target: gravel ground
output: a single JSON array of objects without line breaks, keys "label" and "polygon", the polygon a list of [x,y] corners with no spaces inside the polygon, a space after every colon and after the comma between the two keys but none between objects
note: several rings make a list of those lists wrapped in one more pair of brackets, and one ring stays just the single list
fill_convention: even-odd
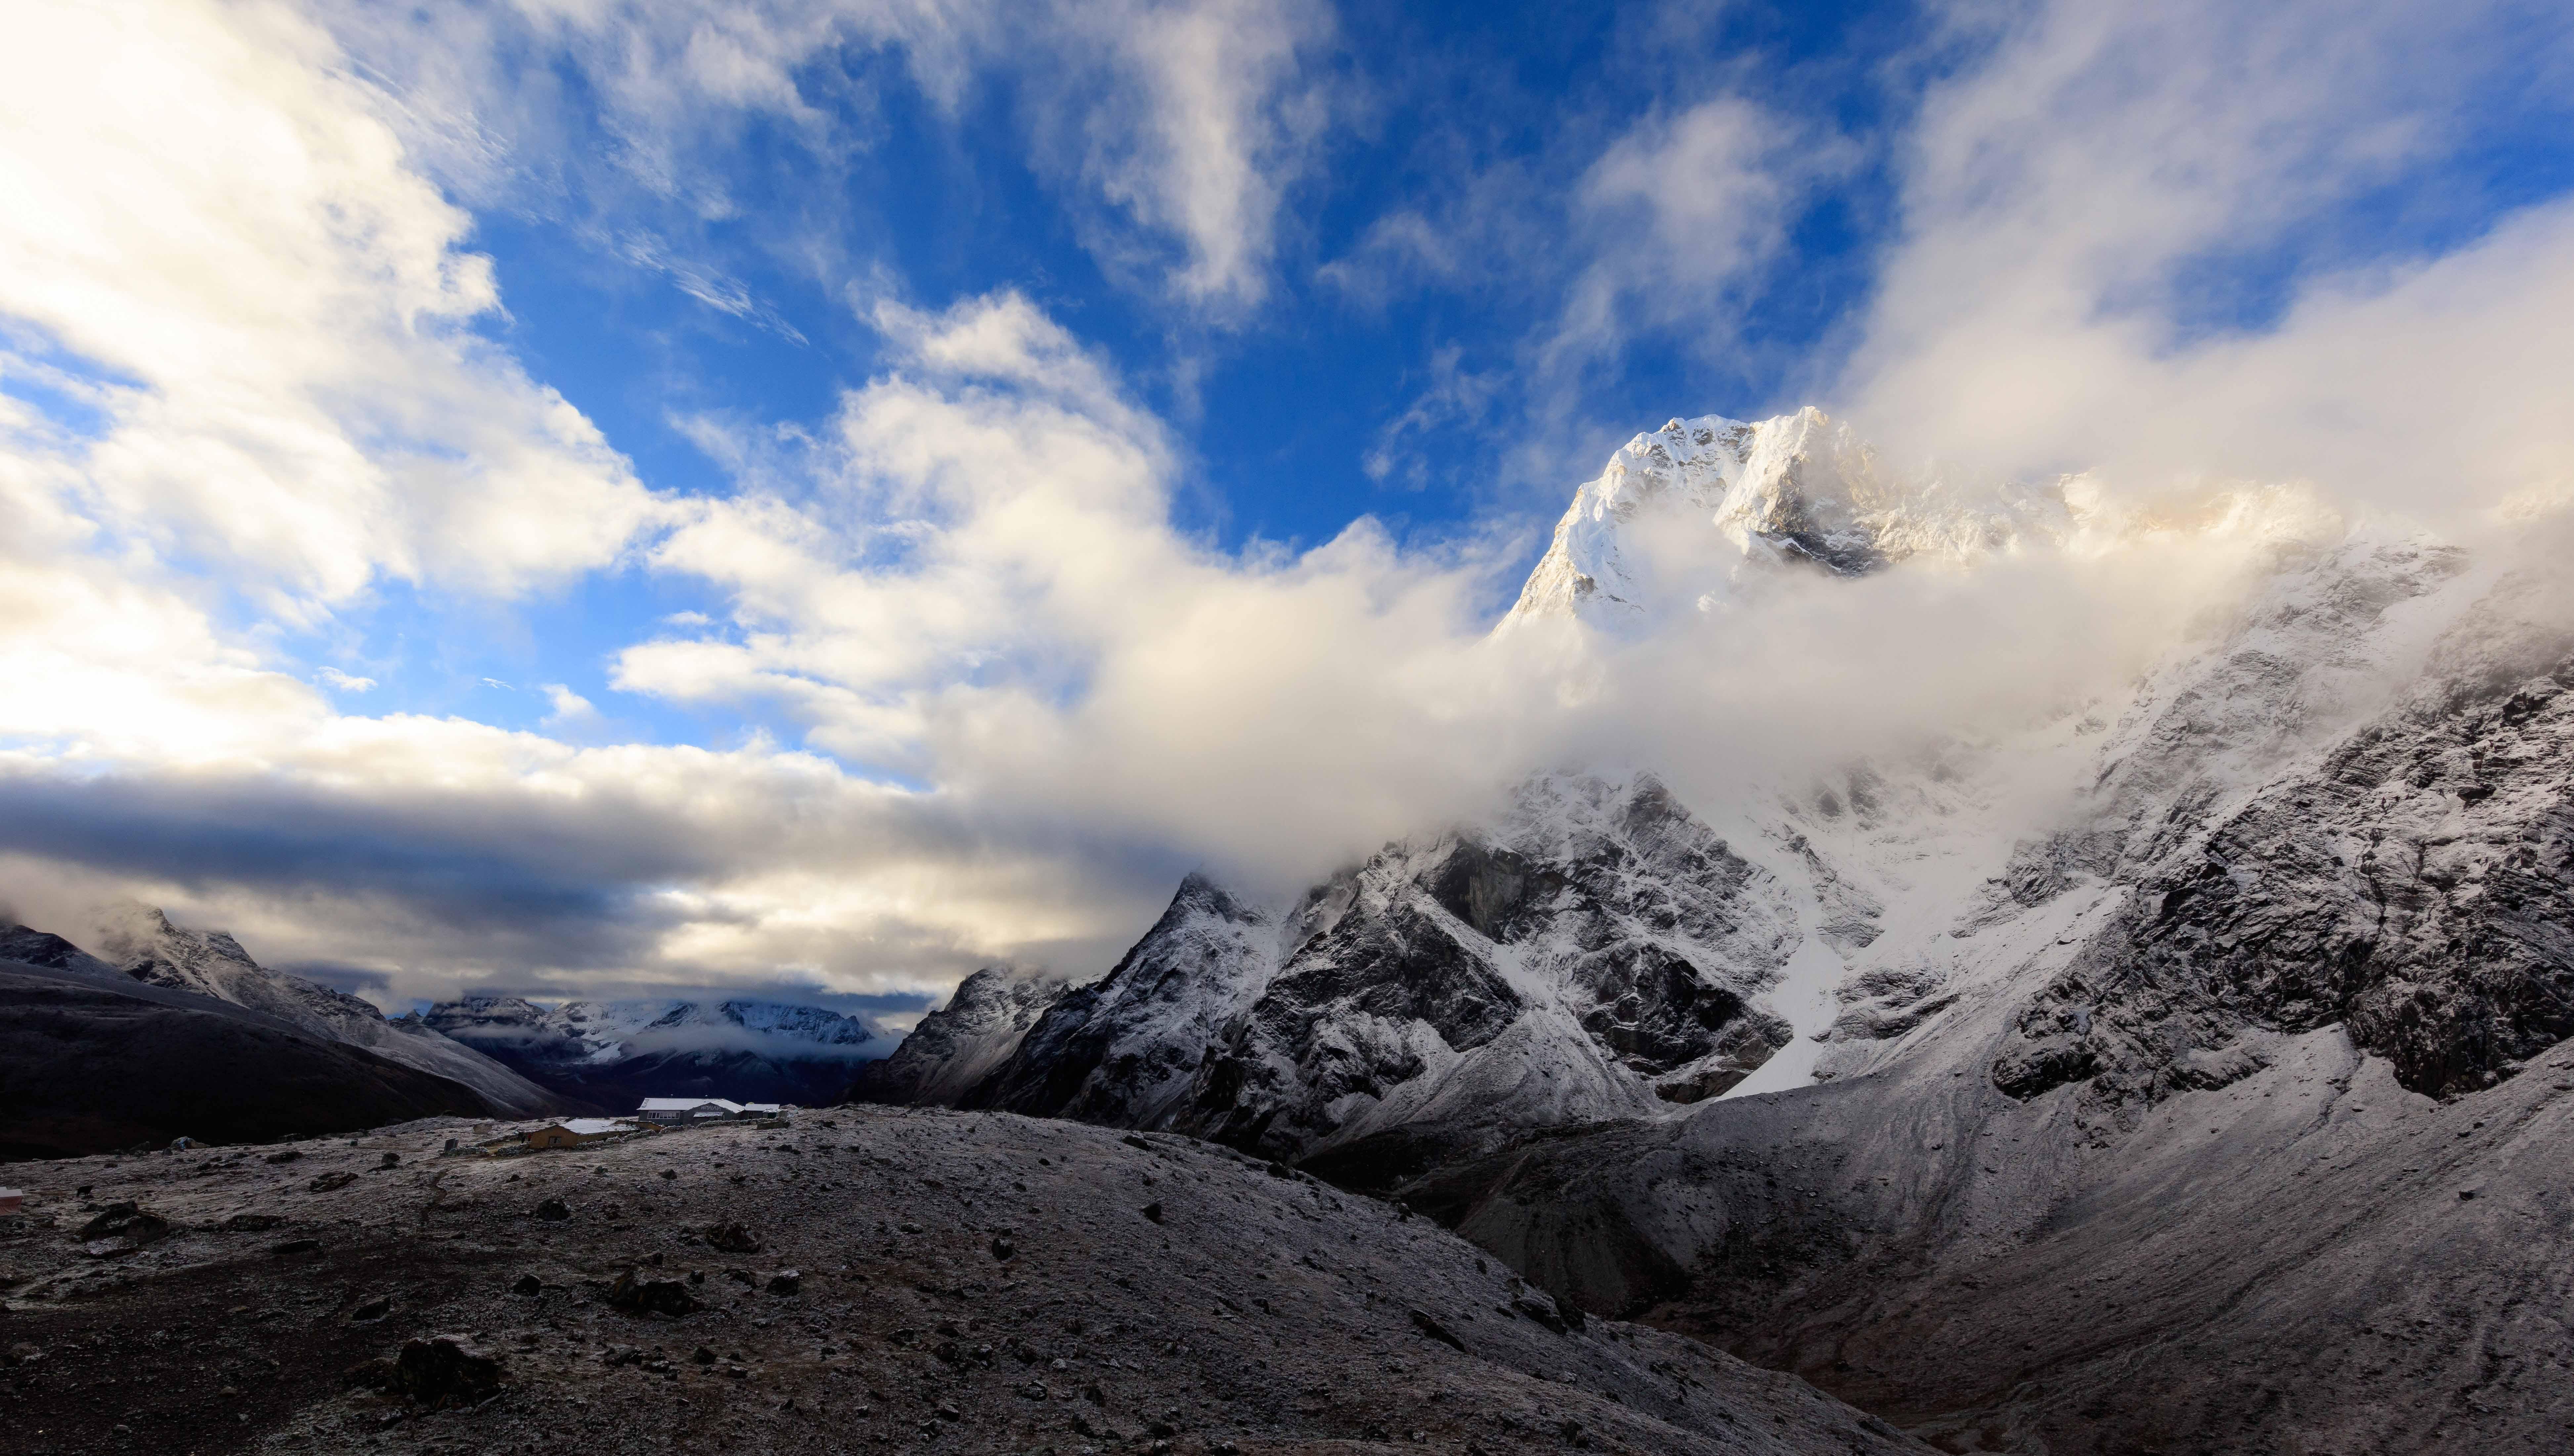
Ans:
[{"label": "gravel ground", "polygon": [[0,1398],[14,1452],[287,1450],[839,1452],[1400,1451],[1872,1452],[1926,1449],[1801,1382],[1646,1327],[1573,1316],[1431,1221],[1203,1143],[1004,1115],[852,1107],[527,1156],[442,1155],[477,1124],[436,1118],[353,1138],[9,1165],[6,1180],[29,1190],[28,1214],[0,1237]]}]

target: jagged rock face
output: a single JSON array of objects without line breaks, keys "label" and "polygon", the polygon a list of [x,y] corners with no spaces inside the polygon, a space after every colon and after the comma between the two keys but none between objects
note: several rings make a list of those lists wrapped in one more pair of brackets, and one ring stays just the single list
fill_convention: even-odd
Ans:
[{"label": "jagged rock face", "polygon": [[1785,1026],[1751,1004],[1798,940],[1796,913],[1773,876],[1737,854],[1649,776],[1621,786],[1590,777],[1541,777],[1525,787],[1510,815],[1488,829],[1395,844],[1314,889],[1284,915],[1247,903],[1201,876],[1191,876],[1160,920],[1103,980],[1064,995],[964,1104],[1190,1132],[1283,1158],[1350,1149],[1373,1138],[1399,1163],[1428,1148],[1480,1143],[1516,1129],[1635,1114],[1722,1091],[1786,1040]]},{"label": "jagged rock face", "polygon": [[263,1011],[319,1029],[337,1029],[350,1022],[383,1021],[382,1011],[362,999],[303,978],[275,972],[255,961],[229,932],[187,929],[173,924],[159,908],[123,904],[108,911],[100,935],[101,948],[111,960],[136,979],[169,988],[190,991]]},{"label": "jagged rock face", "polygon": [[361,997],[256,962],[230,933],[177,927],[158,908],[128,903],[107,909],[98,939],[109,960],[138,982],[205,996],[265,1013],[332,1040],[363,1048],[401,1064],[460,1083],[484,1100],[490,1112],[504,1116],[533,1116],[578,1109],[495,1060],[435,1032],[415,1018],[390,1019]]},{"label": "jagged rock face", "polygon": [[1045,1011],[1072,989],[1069,982],[1058,976],[988,968],[970,974],[958,985],[945,1006],[922,1018],[892,1055],[864,1064],[850,1090],[849,1101],[904,1105],[952,1105],[1012,1054]]},{"label": "jagged rock face", "polygon": [[1187,876],[1161,918],[1101,981],[1070,991],[1045,1012],[1012,1055],[965,1097],[963,1103],[1123,1125],[1176,1126],[1192,1121],[1206,1050],[1232,1036],[1278,972],[1280,927],[1274,914],[1245,903],[1200,873]]},{"label": "jagged rock face", "polygon": [[739,999],[710,1003],[665,1000],[574,1001],[550,1008],[518,997],[471,997],[431,1007],[424,1024],[507,1064],[539,1085],[622,1112],[645,1096],[697,1095],[826,1106],[842,1099],[859,1065],[878,1050],[882,1036],[864,1020],[810,1005]]},{"label": "jagged rock face", "polygon": [[2193,850],[2144,879],[2132,901],[2029,1006],[1993,1069],[1997,1086],[2019,1098],[2085,1079],[2093,1101],[2151,1100],[2182,1088],[2224,1085],[2259,1066],[2258,1035],[2344,1023],[2359,1046],[2389,1058],[2404,1087],[2441,1097],[2485,1087],[2574,1030],[2574,636],[2525,621],[2510,608],[2535,586],[2513,586],[2453,628],[2433,655],[2442,671],[2334,750],[2316,770],[2270,785]]}]

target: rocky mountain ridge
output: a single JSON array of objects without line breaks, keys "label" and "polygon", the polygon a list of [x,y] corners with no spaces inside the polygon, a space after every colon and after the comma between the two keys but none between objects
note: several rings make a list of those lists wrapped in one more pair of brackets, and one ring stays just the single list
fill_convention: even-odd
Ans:
[{"label": "rocky mountain ridge", "polygon": [[487,1102],[471,1088],[257,1009],[132,978],[59,936],[17,925],[0,926],[0,1160],[158,1146],[179,1137],[242,1142],[339,1132],[425,1114],[487,1115]]},{"label": "rocky mountain ridge", "polygon": [[439,1033],[415,1017],[389,1018],[371,1002],[304,977],[260,965],[229,932],[193,930],[173,924],[157,907],[125,903],[102,910],[98,938],[106,960],[132,979],[261,1011],[335,1041],[364,1048],[393,1061],[463,1084],[484,1099],[493,1115],[521,1117],[583,1109],[496,1061]]},{"label": "rocky mountain ridge", "polygon": [[[1755,1005],[1801,939],[1799,912],[1772,872],[1738,854],[1648,774],[1617,783],[1588,774],[1531,779],[1497,823],[1396,843],[1316,886],[1285,911],[1252,904],[1201,874],[1186,879],[1162,917],[1103,979],[1059,992],[1030,1023],[1024,998],[1008,1019],[993,1016],[986,981],[924,1020],[884,1075],[889,1089],[860,1093],[1191,1133],[1278,1158],[1321,1159],[1363,1182],[1537,1127],[1662,1112],[1722,1092],[1767,1060],[1790,1036],[1785,1022]],[[895,1067],[932,1059],[988,1069],[934,1083],[915,1074],[891,1088]]]},{"label": "rocky mountain ridge", "polygon": [[849,1093],[853,1101],[901,1105],[952,1105],[1016,1051],[1026,1033],[1051,1006],[1074,988],[1068,980],[1056,975],[989,966],[964,978],[944,1006],[926,1016],[890,1055],[863,1065]]}]

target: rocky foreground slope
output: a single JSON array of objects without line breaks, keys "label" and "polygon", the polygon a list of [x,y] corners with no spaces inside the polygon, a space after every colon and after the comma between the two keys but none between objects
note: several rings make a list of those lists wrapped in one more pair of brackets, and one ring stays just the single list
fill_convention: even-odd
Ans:
[{"label": "rocky foreground slope", "polygon": [[1421,1219],[1208,1145],[1009,1116],[853,1108],[781,1128],[703,1127],[580,1152],[502,1159],[438,1155],[465,1123],[427,1121],[356,1139],[26,1165],[31,1217],[0,1231],[10,1449],[36,1456],[139,1450],[531,1450],[1448,1452],[1896,1453],[1924,1448],[1806,1386],[1648,1327],[1569,1316],[1466,1243]]}]

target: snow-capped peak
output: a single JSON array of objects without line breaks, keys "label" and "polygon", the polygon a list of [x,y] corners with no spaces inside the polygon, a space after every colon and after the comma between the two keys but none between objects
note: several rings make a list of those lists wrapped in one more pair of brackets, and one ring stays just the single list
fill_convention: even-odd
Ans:
[{"label": "snow-capped peak", "polygon": [[1601,475],[1581,487],[1503,628],[1535,619],[1570,618],[1615,631],[1633,630],[1679,609],[1702,608],[1732,592],[1750,571],[1803,564],[1851,577],[1924,553],[1960,558],[2009,547],[2031,533],[2053,538],[2063,530],[2063,503],[2050,493],[2006,490],[1959,491],[1935,476],[1904,477],[1884,470],[1874,451],[1847,426],[1810,407],[1752,424],[1717,416],[1672,420],[1659,431],[1638,435],[1612,457]]}]

